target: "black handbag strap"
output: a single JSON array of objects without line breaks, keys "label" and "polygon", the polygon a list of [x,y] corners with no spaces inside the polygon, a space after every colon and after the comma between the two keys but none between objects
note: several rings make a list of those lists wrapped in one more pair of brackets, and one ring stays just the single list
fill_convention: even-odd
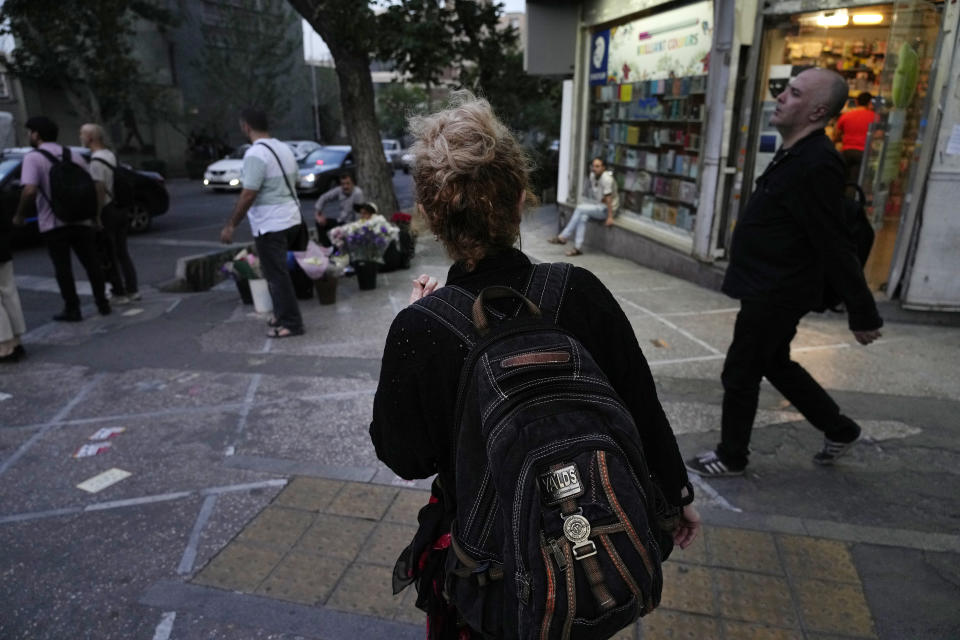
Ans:
[{"label": "black handbag strap", "polygon": [[266,142],[259,141],[254,144],[260,144],[269,150],[274,157],[278,165],[284,182],[288,188],[294,201],[299,209],[300,203],[295,191],[287,179],[282,163],[277,154]]}]

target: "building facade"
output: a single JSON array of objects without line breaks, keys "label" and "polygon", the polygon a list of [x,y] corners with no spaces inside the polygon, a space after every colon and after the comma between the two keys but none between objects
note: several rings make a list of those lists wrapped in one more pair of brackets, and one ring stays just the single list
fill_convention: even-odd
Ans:
[{"label": "building facade", "polygon": [[621,213],[612,232],[592,228],[587,241],[596,248],[712,286],[719,286],[737,214],[781,141],[769,122],[777,92],[799,71],[811,65],[835,69],[849,81],[851,107],[860,93],[870,92],[877,121],[871,126],[856,179],[867,195],[867,210],[878,236],[865,270],[870,287],[910,308],[960,310],[960,287],[952,275],[960,266],[960,220],[946,204],[960,195],[960,105],[956,97],[958,80],[948,74],[957,46],[958,7],[944,2],[909,0],[885,4],[831,0],[772,0],[766,3],[695,0],[691,2],[591,0],[563,4],[528,2],[528,72],[558,74],[572,66],[568,105],[570,123],[561,145],[568,158],[558,200],[571,208],[582,191],[590,158],[600,155],[614,171],[621,193]]}]

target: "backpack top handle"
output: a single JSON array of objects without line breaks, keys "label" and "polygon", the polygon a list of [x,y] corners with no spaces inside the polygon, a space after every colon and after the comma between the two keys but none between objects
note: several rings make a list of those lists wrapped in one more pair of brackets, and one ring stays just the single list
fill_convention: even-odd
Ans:
[{"label": "backpack top handle", "polygon": [[484,336],[489,332],[490,328],[489,320],[484,309],[484,303],[491,300],[509,298],[514,298],[520,300],[532,316],[538,319],[542,317],[541,311],[533,302],[511,287],[499,285],[487,287],[480,292],[475,301],[472,308],[473,323],[478,334]]}]

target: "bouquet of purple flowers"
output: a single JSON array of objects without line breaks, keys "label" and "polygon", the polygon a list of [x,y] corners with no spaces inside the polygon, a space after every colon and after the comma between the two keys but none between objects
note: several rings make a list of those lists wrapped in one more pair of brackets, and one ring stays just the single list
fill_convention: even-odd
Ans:
[{"label": "bouquet of purple flowers", "polygon": [[349,253],[351,262],[383,262],[383,255],[390,243],[398,238],[399,229],[390,223],[381,215],[374,215],[365,220],[360,220],[331,229],[327,234],[334,246]]}]

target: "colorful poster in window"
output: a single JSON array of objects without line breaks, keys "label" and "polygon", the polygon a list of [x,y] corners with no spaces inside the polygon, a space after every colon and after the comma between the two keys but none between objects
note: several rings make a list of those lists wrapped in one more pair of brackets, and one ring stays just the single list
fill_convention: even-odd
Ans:
[{"label": "colorful poster in window", "polygon": [[592,36],[590,54],[590,73],[589,75],[590,85],[604,85],[607,81],[607,66],[609,50],[610,30],[596,31]]},{"label": "colorful poster in window", "polygon": [[[590,84],[618,84],[707,74],[713,27],[713,2],[707,1],[697,3],[624,24],[604,31],[593,33],[594,48],[591,52]],[[605,33],[606,55],[604,59],[606,74],[605,83],[599,80],[599,68],[594,69],[594,55],[597,50],[596,38]]]}]

